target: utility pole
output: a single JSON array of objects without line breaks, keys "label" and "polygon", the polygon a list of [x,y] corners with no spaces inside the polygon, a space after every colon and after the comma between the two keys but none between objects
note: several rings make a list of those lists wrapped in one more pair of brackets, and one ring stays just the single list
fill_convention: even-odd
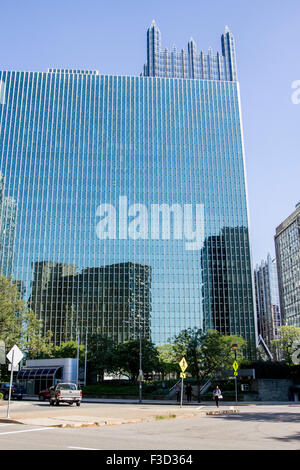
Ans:
[{"label": "utility pole", "polygon": [[79,386],[79,345],[80,331],[80,327],[78,327],[77,332],[77,386]]}]

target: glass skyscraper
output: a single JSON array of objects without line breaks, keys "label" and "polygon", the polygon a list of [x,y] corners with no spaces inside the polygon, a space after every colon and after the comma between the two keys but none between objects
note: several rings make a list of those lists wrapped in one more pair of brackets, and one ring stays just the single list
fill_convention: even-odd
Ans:
[{"label": "glass skyscraper", "polygon": [[[142,76],[104,76],[95,71],[50,69],[46,72],[1,72],[0,137],[0,169],[5,176],[9,195],[18,201],[15,253],[14,276],[26,285],[26,295],[47,327],[55,331],[56,343],[67,337],[58,332],[66,323],[66,312],[72,312],[75,329],[79,327],[82,335],[95,329],[109,336],[126,339],[129,324],[134,337],[140,329],[157,344],[163,344],[187,327],[214,328],[226,334],[239,334],[246,338],[251,348],[256,346],[256,325],[249,240],[243,142],[239,86],[236,75],[233,35],[227,29],[222,38],[223,52],[215,58],[209,53],[205,60],[204,70],[212,63],[212,72],[181,75],[151,72],[148,34],[148,61]],[[114,284],[116,289],[108,288],[108,283]],[[199,61],[195,56],[195,71]],[[156,48],[160,42],[154,38]]]},{"label": "glass skyscraper", "polygon": [[276,252],[279,287],[280,304],[284,323],[286,325],[300,327],[300,203],[298,203],[292,213],[276,228],[275,241],[275,248]]},{"label": "glass skyscraper", "polygon": [[0,173],[0,272],[7,277],[11,277],[13,273],[13,269],[15,248],[15,235],[17,212],[17,203],[13,198],[5,195],[5,179],[4,175]]}]

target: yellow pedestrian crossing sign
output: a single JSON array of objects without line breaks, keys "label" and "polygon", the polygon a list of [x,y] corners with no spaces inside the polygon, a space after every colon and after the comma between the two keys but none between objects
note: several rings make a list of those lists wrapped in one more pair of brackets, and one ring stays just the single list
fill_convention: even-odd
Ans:
[{"label": "yellow pedestrian crossing sign", "polygon": [[237,361],[234,361],[233,365],[232,363],[233,370],[234,368],[235,373],[237,373],[238,365]]},{"label": "yellow pedestrian crossing sign", "polygon": [[186,369],[187,369],[188,365],[185,358],[183,357],[181,361],[179,363],[180,367],[183,373]]}]

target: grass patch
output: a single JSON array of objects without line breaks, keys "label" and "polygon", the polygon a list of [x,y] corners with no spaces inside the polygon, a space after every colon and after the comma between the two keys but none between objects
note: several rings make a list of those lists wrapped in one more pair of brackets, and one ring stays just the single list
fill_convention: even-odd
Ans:
[{"label": "grass patch", "polygon": [[171,414],[167,415],[159,415],[154,418],[157,420],[172,419],[176,418],[176,415],[174,414]]}]

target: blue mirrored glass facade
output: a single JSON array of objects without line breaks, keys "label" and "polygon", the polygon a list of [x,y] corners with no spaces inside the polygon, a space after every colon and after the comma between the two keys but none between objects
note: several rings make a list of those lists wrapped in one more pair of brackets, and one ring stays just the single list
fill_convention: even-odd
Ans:
[{"label": "blue mirrored glass facade", "polygon": [[243,143],[238,82],[230,81],[150,77],[102,76],[96,72],[51,69],[46,73],[20,72],[0,72],[3,99],[0,105],[0,171],[4,175],[7,197],[13,198],[18,208],[15,230],[15,244],[13,278],[21,284],[32,307],[44,322],[44,329],[53,331],[56,344],[75,338],[78,326],[83,339],[87,328],[89,333],[97,330],[120,341],[137,336],[140,329],[157,344],[162,344],[187,327],[215,328],[226,334],[242,334],[253,348],[256,343],[256,328],[249,240]]}]

